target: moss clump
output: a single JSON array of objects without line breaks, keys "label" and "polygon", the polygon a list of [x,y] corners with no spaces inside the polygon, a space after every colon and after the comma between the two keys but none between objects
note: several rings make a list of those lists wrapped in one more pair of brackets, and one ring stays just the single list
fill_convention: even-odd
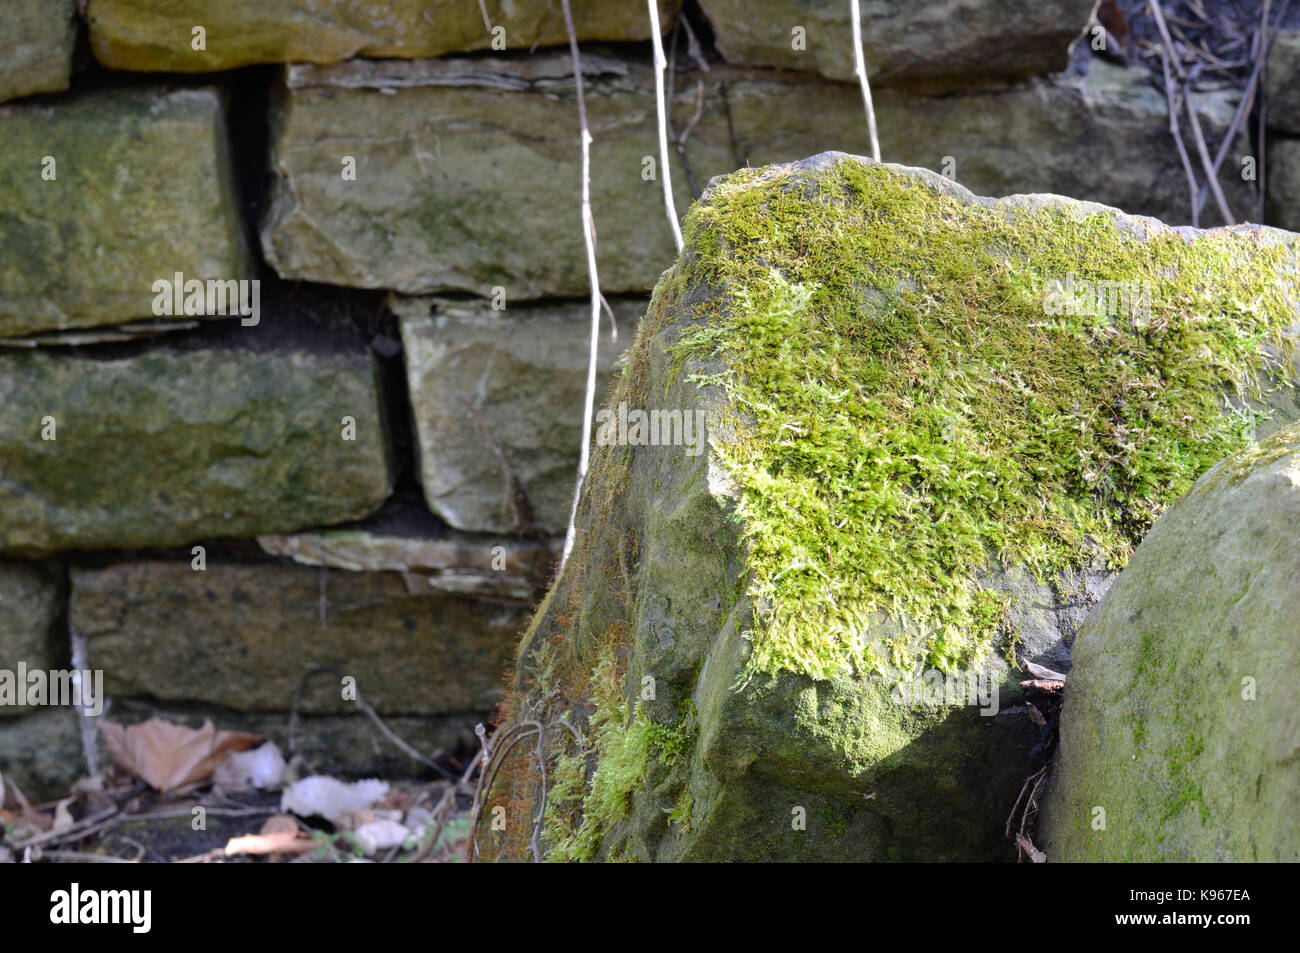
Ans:
[{"label": "moss clump", "polygon": [[[605,642],[585,693],[593,706],[588,722],[593,739],[589,758],[594,767],[589,777],[582,757],[562,753],[555,763],[543,834],[547,861],[589,861],[599,856],[607,835],[629,815],[632,794],[644,783],[651,759],[665,765],[677,765],[690,758],[695,743],[694,714],[690,709],[678,724],[665,725],[652,721],[638,705],[629,706],[623,689],[624,675],[618,660],[617,642]],[[669,818],[682,826],[689,823],[690,803],[688,793],[682,795]]]},{"label": "moss clump", "polygon": [[[736,439],[714,445],[741,491],[737,513],[748,548],[751,593],[759,610],[747,672],[791,671],[822,679],[884,663],[861,636],[879,613],[911,621],[923,639],[922,662],[949,670],[983,653],[995,627],[975,579],[992,555],[1030,567],[1041,578],[1097,560],[1120,567],[1157,516],[1210,466],[1247,443],[1258,419],[1228,405],[1279,368],[1267,355],[1294,319],[1278,277],[1292,261],[1286,248],[1245,231],[1219,230],[1189,240],[1164,229],[1143,237],[1117,224],[1112,214],[1058,206],[968,204],[903,172],[844,159],[811,176],[782,167],[736,173],[686,216],[687,251],[674,281],[718,290],[701,323],[683,334],[676,358],[723,359],[730,370],[705,382],[721,384],[735,413]],[[1132,314],[1049,314],[1043,300],[1055,280],[1149,284],[1149,297]]]}]

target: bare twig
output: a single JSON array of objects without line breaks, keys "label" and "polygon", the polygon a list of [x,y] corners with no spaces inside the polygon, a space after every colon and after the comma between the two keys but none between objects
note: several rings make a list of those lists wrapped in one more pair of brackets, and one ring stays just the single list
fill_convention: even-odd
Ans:
[{"label": "bare twig", "polygon": [[860,0],[851,0],[852,29],[854,42],[855,72],[859,80],[867,119],[872,157],[877,162],[881,161],[874,108],[865,63],[860,17]]},{"label": "bare twig", "polygon": [[600,295],[595,246],[595,232],[590,199],[590,145],[592,140],[587,121],[580,58],[569,0],[561,0],[574,74],[581,141],[581,211],[591,294],[591,333],[579,464],[570,518],[568,523],[560,564],[561,572],[575,542],[577,510],[589,463],[592,420],[594,413],[600,319]]},{"label": "bare twig", "polygon": [[[378,714],[362,697],[359,688],[355,688],[356,694],[355,703],[371,720],[377,727],[382,735],[409,757],[433,770],[445,778],[451,779],[455,776],[444,767],[423,755],[391,731]],[[305,672],[296,689],[290,714],[289,737],[288,743],[290,757],[294,754],[296,726],[301,695],[306,684],[314,676],[323,672],[332,673],[341,679],[345,674],[333,665],[313,665]]]},{"label": "bare twig", "polygon": [[[1257,30],[1254,48],[1254,63],[1251,74],[1243,91],[1241,100],[1215,157],[1214,166],[1216,176],[1231,148],[1231,144],[1249,113],[1258,94],[1260,101],[1261,144],[1263,140],[1264,121],[1263,76],[1269,51],[1277,31],[1269,32],[1267,28],[1269,13],[1268,7],[1271,0],[1266,0],[1260,25]],[[1209,186],[1201,187],[1194,204],[1197,212],[1202,208],[1209,194]],[[1277,19],[1279,24],[1285,21],[1291,0],[1284,0]],[[1260,195],[1263,196],[1264,180],[1261,170],[1258,183]],[[1259,163],[1262,171],[1265,151],[1261,146],[1259,153]]]},{"label": "bare twig", "polygon": [[1170,69],[1168,51],[1161,49],[1160,54],[1165,83],[1165,90],[1171,135],[1172,135],[1188,182],[1192,221],[1194,227],[1199,227],[1199,204],[1197,200],[1197,183],[1188,153],[1180,131],[1178,119],[1179,108]]},{"label": "bare twig", "polygon": [[[1186,82],[1187,75],[1176,53],[1179,48],[1174,44],[1159,0],[1150,0],[1149,5],[1165,47],[1162,63],[1171,64],[1180,80],[1184,81],[1183,98],[1186,107],[1195,145],[1207,178],[1207,184],[1213,194],[1225,224],[1233,224],[1234,219],[1228,207],[1217,177],[1217,171],[1209,156],[1199,118],[1196,112],[1190,87]],[[1170,104],[1171,130],[1174,127],[1174,117],[1177,104],[1170,94],[1170,86],[1167,82],[1166,88]],[[1194,199],[1193,208],[1193,225],[1199,225],[1200,202]],[[1186,151],[1180,136],[1176,134],[1182,153]]]},{"label": "bare twig", "polygon": [[[1204,170],[1207,176],[1206,183],[1211,190],[1225,225],[1233,225],[1236,220],[1229,208],[1217,176],[1217,170],[1210,158],[1199,119],[1195,110],[1192,91],[1188,89],[1185,93],[1184,99],[1193,134],[1194,141]],[[1231,139],[1225,138],[1225,144]]]},{"label": "bare twig", "polygon": [[660,160],[660,171],[665,209],[673,235],[677,252],[682,253],[683,241],[672,188],[668,149],[667,116],[664,85],[664,75],[667,63],[663,47],[658,10],[658,0],[647,0],[654,53],[656,98]]}]

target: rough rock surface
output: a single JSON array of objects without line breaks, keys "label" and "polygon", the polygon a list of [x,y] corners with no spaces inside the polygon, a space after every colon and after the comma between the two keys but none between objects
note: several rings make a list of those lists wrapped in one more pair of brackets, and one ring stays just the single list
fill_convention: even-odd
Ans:
[{"label": "rough rock surface", "polygon": [[[388,497],[392,482],[375,359],[354,342],[313,324],[301,339],[279,342],[275,328],[283,317],[265,315],[259,328],[226,326],[163,348],[90,357],[43,351],[0,354],[0,551],[34,553],[76,548],[175,546],[209,538],[284,532],[361,518]],[[355,440],[345,439],[345,416],[355,420]]]},{"label": "rough rock surface", "polygon": [[[567,58],[556,54],[519,61],[464,59],[291,67],[272,133],[274,184],[260,236],[267,260],[285,277],[418,294],[460,289],[488,296],[501,286],[511,301],[546,296],[582,297],[587,291],[585,253],[576,211],[579,170],[572,82]],[[893,161],[952,173],[957,181],[979,193],[1056,192],[1174,221],[1189,220],[1187,192],[1176,155],[1169,147],[1165,102],[1144,73],[1098,63],[1084,79],[1030,82],[974,95],[929,97],[898,90],[880,90],[876,101],[883,156]],[[702,110],[686,145],[690,172],[674,157],[672,174],[679,213],[710,177],[748,165],[794,160],[820,148],[869,153],[859,91],[808,76],[716,66],[707,74],[677,73],[673,115],[682,131],[697,109],[697,80],[703,83]],[[649,291],[675,254],[658,180],[642,178],[646,158],[659,161],[652,72],[643,62],[588,55],[583,62],[592,137],[592,195],[602,289],[607,293]],[[1206,94],[1197,102],[1209,135],[1221,132],[1231,120],[1233,104],[1227,94]],[[1252,202],[1245,182],[1224,184],[1233,212]],[[340,175],[347,155],[356,159],[355,182]]]},{"label": "rough rock surface", "polygon": [[[598,447],[582,502],[576,549],[526,635],[508,708],[520,728],[542,723],[553,746],[542,848],[550,858],[673,860],[846,859],[970,860],[1013,857],[1002,831],[1039,737],[1020,701],[1017,668],[1027,659],[1059,664],[1075,627],[1152,521],[1207,468],[1243,444],[1265,406],[1250,382],[1274,373],[1290,388],[1296,379],[1268,350],[1294,344],[1298,236],[1250,227],[1195,232],[1050,195],[981,199],[935,174],[831,154],[718,179],[686,219],[687,250],[660,283],[610,403],[705,412],[711,449],[696,459],[669,445]],[[539,772],[522,745],[488,798],[511,812],[536,810]],[[1147,301],[1091,313],[1078,283],[1063,300],[1055,281],[1152,282]],[[523,856],[530,830],[502,836],[478,832],[501,856]],[[949,672],[963,680],[929,697],[909,693],[916,672],[931,686]],[[967,687],[972,675],[996,690],[997,715]],[[1224,389],[1244,396],[1250,410],[1225,410]],[[572,743],[561,722],[574,723],[584,740]]]},{"label": "rough rock surface", "polygon": [[1300,140],[1273,138],[1269,145],[1267,173],[1268,204],[1266,210],[1266,220],[1277,227],[1300,232]]},{"label": "rough rock surface", "polygon": [[[99,61],[113,69],[197,72],[224,70],[255,63],[337,62],[359,56],[416,58],[493,48],[494,35],[484,22],[482,8],[471,0],[226,0],[91,0],[87,15],[93,52]],[[568,42],[558,2],[543,0],[513,0],[485,5],[492,27],[504,27],[505,50],[521,50]],[[643,4],[605,0],[572,0],[573,16],[579,41],[640,41],[650,36],[648,12]],[[681,0],[660,0],[661,28],[669,31]],[[192,49],[192,27],[197,24],[206,28],[206,50]]]},{"label": "rough rock surface", "polygon": [[[400,319],[421,480],[429,507],[452,526],[462,530],[505,533],[526,531],[530,521],[550,533],[563,535],[570,513],[581,438],[591,321],[589,306],[583,302],[522,306],[494,312],[488,303],[398,297],[390,305]],[[621,335],[615,341],[603,315],[598,356],[598,400],[603,395],[614,366],[644,310],[644,299],[611,301]],[[497,452],[526,494],[533,514],[520,514]]]},{"label": "rough rock surface", "polygon": [[1270,52],[1266,69],[1266,82],[1269,127],[1278,131],[1300,135],[1300,29],[1279,31]]},{"label": "rough rock surface", "polygon": [[1300,817],[1294,809],[1294,794],[1300,784],[1300,717],[1296,685],[1300,654],[1300,552],[1295,533],[1300,523],[1300,425],[1294,425],[1216,466],[1157,522],[1079,636],[1062,719],[1057,768],[1040,818],[1049,861],[1295,862],[1300,859]]},{"label": "rough rock surface", "polygon": [[[147,559],[72,569],[70,618],[87,640],[90,663],[105,670],[105,691],[111,694],[144,695],[167,701],[191,700],[246,711],[288,710],[300,679],[312,665],[334,665],[353,678],[362,697],[383,714],[448,714],[489,710],[498,700],[501,677],[525,618],[519,608],[445,596],[399,573],[330,571],[277,562],[246,563],[225,559],[209,559],[206,571],[196,572],[185,559]],[[301,711],[322,713],[349,711],[336,676],[320,675],[303,698]]]},{"label": "rough rock surface", "polygon": [[485,536],[448,532],[432,538],[388,534],[360,529],[340,529],[258,537],[259,546],[270,555],[289,557],[300,564],[353,571],[381,571],[407,573],[410,579],[441,593],[529,603],[534,601],[552,556],[539,541],[507,536]]},{"label": "rough rock surface", "polygon": [[[28,671],[63,668],[67,653],[56,625],[61,617],[64,588],[57,572],[50,566],[0,559],[0,668],[16,676],[19,663],[24,663]],[[31,707],[0,703],[0,717],[24,713]]]},{"label": "rough rock surface", "polygon": [[154,281],[181,273],[188,279],[249,279],[254,277],[235,192],[221,94],[213,89],[130,88],[75,94],[52,103],[12,103],[0,107],[0,134],[6,145],[0,156],[0,192],[6,199],[0,221],[0,338],[36,331],[91,327],[153,317]]},{"label": "rough rock surface", "polygon": [[76,0],[8,0],[4,13],[4,30],[0,37],[0,101],[36,93],[61,91],[68,86],[76,35]]},{"label": "rough rock surface", "polygon": [[[862,35],[867,72],[873,84],[959,77],[965,79],[1045,74],[1065,70],[1069,45],[1083,30],[1095,5],[1094,0],[906,0],[900,3],[862,3]],[[729,62],[819,72],[826,77],[848,81],[855,80],[852,26],[849,3],[826,3],[819,0],[701,0],[700,7],[712,24],[718,49]],[[793,30],[803,27],[802,49]]]}]

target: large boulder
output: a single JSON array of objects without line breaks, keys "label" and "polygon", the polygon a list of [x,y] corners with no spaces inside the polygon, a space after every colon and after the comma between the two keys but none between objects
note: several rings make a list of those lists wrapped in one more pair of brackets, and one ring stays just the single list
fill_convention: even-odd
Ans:
[{"label": "large boulder", "polygon": [[[863,45],[868,74],[873,84],[921,80],[982,79],[1052,73],[1066,69],[1069,45],[1085,29],[1096,0],[906,0],[900,3],[863,3],[861,14]],[[806,0],[700,0],[700,7],[711,23],[719,51],[729,62],[818,72],[836,80],[855,80],[851,4]]]},{"label": "large boulder", "polygon": [[1080,635],[1065,700],[1055,774],[1041,815],[1042,839],[1049,861],[1300,861],[1300,819],[1293,800],[1300,785],[1300,708],[1296,685],[1300,674],[1300,588],[1300,425],[1293,425],[1214,467],[1156,523]]},{"label": "large boulder", "polygon": [[[224,70],[255,63],[338,62],[358,56],[415,58],[486,49],[527,50],[537,45],[564,44],[567,40],[564,19],[555,0],[519,0],[485,5],[469,0],[164,0],[91,0],[87,13],[92,48],[97,59],[109,68],[147,71],[196,72]],[[649,17],[644,3],[572,0],[575,34],[583,41],[638,41],[650,37]],[[669,29],[682,0],[659,0],[661,28]],[[195,49],[193,27],[204,27],[204,49]]]},{"label": "large boulder", "polygon": [[[292,66],[277,107],[272,136],[274,183],[260,238],[268,261],[284,277],[419,294],[459,289],[490,297],[499,286],[510,301],[547,296],[584,297],[588,281],[578,210],[579,158],[572,78],[568,58],[556,53],[522,60],[462,59],[410,62],[354,62],[332,67]],[[1097,63],[1085,78],[1036,80],[980,94],[930,97],[901,90],[881,90],[875,100],[883,155],[893,161],[933,168],[982,193],[1053,191],[1175,221],[1190,219],[1185,180],[1169,142],[1165,98],[1149,85],[1149,74]],[[681,133],[699,110],[685,147],[689,169],[674,152],[672,174],[679,211],[711,176],[751,165],[796,159],[818,149],[870,151],[857,87],[827,83],[814,76],[716,66],[708,74],[677,71],[673,104],[674,127]],[[652,70],[643,62],[587,54],[583,59],[592,147],[592,190],[602,290],[645,294],[675,255],[658,179],[647,177],[659,158]],[[1211,135],[1221,134],[1232,118],[1233,101],[1227,92],[1198,96],[1198,108]],[[1252,206],[1247,182],[1224,185],[1235,215]],[[343,176],[349,156],[355,165],[355,178]]]},{"label": "large boulder", "polygon": [[[353,679],[359,695],[383,714],[447,714],[489,711],[498,700],[502,675],[526,616],[517,605],[498,605],[442,595],[417,578],[398,573],[330,571],[274,561],[214,557],[199,571],[188,558],[126,560],[72,568],[69,621],[87,639],[90,665],[103,669],[107,694],[142,695],[170,702],[195,701],[243,711],[289,710],[299,682],[313,665],[333,665]],[[301,699],[301,711],[321,713],[356,711],[336,676],[321,676]]]},{"label": "large boulder", "polygon": [[4,31],[0,36],[0,101],[36,93],[61,91],[68,86],[76,37],[76,0],[10,0],[6,3]]},{"label": "large boulder", "polygon": [[255,278],[244,235],[232,172],[222,95],[214,89],[129,88],[75,94],[55,102],[17,103],[0,106],[0,133],[6,145],[0,156],[0,193],[6,198],[0,226],[0,338],[34,331],[82,328],[154,317],[155,282],[181,273],[186,280],[234,280]]},{"label": "large boulder", "polygon": [[376,360],[347,328],[314,321],[296,322],[276,303],[257,327],[209,326],[160,348],[69,353],[42,349],[0,355],[0,552],[42,553],[72,548],[130,548],[187,544],[207,538],[282,532],[361,518],[388,497],[393,481]]},{"label": "large boulder", "polygon": [[[1040,736],[1018,694],[1025,659],[1064,667],[1074,627],[1155,519],[1217,461],[1246,444],[1269,408],[1264,391],[1294,384],[1298,369],[1277,359],[1295,338],[1299,236],[1255,227],[1196,232],[1053,196],[978,197],[936,174],[829,154],[719,178],[687,217],[685,255],[661,280],[606,410],[630,420],[615,442],[597,448],[581,501],[575,549],[525,637],[508,706],[516,740],[486,803],[507,808],[506,832],[478,832],[489,855],[526,856],[545,776],[548,790],[538,852],[555,859],[752,860],[768,859],[971,860],[1014,856],[1002,832]],[[663,415],[702,413],[709,447],[695,457],[664,432]],[[658,440],[631,426],[633,413],[660,415]]]},{"label": "large boulder", "polygon": [[[396,297],[390,305],[400,320],[421,480],[428,506],[454,528],[471,531],[563,534],[570,515],[581,441],[591,321],[586,302],[528,305],[494,312],[489,302]],[[598,396],[603,395],[614,366],[644,310],[645,299],[616,300],[610,305],[622,334],[615,339],[603,314],[598,354]]]}]

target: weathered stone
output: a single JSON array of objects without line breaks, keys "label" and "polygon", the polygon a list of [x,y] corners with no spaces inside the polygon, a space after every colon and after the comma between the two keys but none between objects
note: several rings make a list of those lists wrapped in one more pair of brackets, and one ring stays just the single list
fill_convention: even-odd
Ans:
[{"label": "weathered stone", "polygon": [[[1295,862],[1300,859],[1300,818],[1293,799],[1300,782],[1300,713],[1295,690],[1300,671],[1300,561],[1295,529],[1300,525],[1300,426],[1293,426],[1218,465],[1157,522],[1080,635],[1066,697],[1054,777],[1040,817],[1049,861]],[[1103,808],[1105,827],[1094,824]]]},{"label": "weathered stone", "polygon": [[1267,162],[1267,195],[1266,220],[1270,225],[1294,231],[1300,231],[1300,139],[1288,139],[1274,138],[1270,141]]},{"label": "weathered stone", "polygon": [[248,253],[231,171],[221,95],[214,89],[174,90],[131,88],[72,95],[54,103],[0,105],[0,133],[6,145],[0,156],[0,191],[6,201],[0,219],[0,337],[109,324],[153,316],[154,282],[181,273],[187,279],[248,279],[255,275]]},{"label": "weathered stone", "polygon": [[[117,562],[102,568],[73,568],[70,611],[73,626],[87,638],[90,665],[104,669],[107,694],[145,695],[165,701],[195,701],[246,711],[289,710],[299,681],[312,665],[333,665],[352,678],[360,695],[383,714],[445,714],[483,711],[495,706],[503,673],[524,619],[519,608],[444,596],[396,572],[332,572],[273,561],[261,563],[209,558],[206,571],[195,572],[184,558]],[[325,714],[353,710],[353,703],[343,700],[337,675],[320,675],[303,695],[301,710]]]},{"label": "weathered stone", "polygon": [[[558,54],[520,61],[474,60],[354,62],[335,67],[291,66],[273,129],[273,192],[260,234],[267,259],[285,277],[418,294],[460,289],[488,296],[500,285],[510,299],[586,295],[588,282],[578,208],[579,160],[572,83],[567,60]],[[888,88],[875,97],[883,155],[892,160],[951,172],[958,181],[983,193],[1057,192],[1175,221],[1189,221],[1188,195],[1175,151],[1169,148],[1165,99],[1150,86],[1148,74],[1097,63],[1085,78],[1034,81],[976,95],[931,98]],[[686,144],[690,174],[674,156],[672,173],[679,213],[689,206],[692,185],[745,165],[791,160],[820,147],[865,154],[869,148],[858,89],[804,75],[716,67],[706,74],[678,70],[672,112],[681,131],[697,111],[697,80],[703,83],[702,110]],[[644,63],[584,56],[587,110],[592,132],[592,192],[601,285],[605,292],[647,292],[675,254],[659,182],[641,176],[658,154],[652,72]],[[1207,135],[1220,134],[1231,120],[1233,101],[1227,92],[1197,96]],[[1243,215],[1253,200],[1245,182],[1224,184],[1234,215]],[[345,155],[356,158],[356,181],[340,176]]]},{"label": "weathered stone", "polygon": [[76,0],[8,0],[4,14],[4,32],[0,36],[0,101],[36,93],[60,91],[67,88],[72,66],[72,59],[76,36]]},{"label": "weathered stone", "polygon": [[[925,79],[990,78],[1044,74],[1065,70],[1069,45],[1082,32],[1096,3],[1090,0],[907,0],[900,3],[861,5],[862,39],[868,75],[874,85]],[[819,72],[836,80],[855,80],[851,5],[815,0],[700,0],[700,6],[713,27],[716,46],[729,63]]]},{"label": "weathered stone", "polygon": [[1266,68],[1267,118],[1269,127],[1280,132],[1300,135],[1300,29],[1279,30],[1271,49]]},{"label": "weathered stone", "polygon": [[[495,312],[488,303],[395,297],[390,307],[400,318],[422,484],[429,507],[456,529],[502,533],[523,531],[531,521],[552,534],[563,533],[569,519],[581,441],[591,322],[589,306],[583,302],[523,306]],[[598,357],[597,398],[603,395],[614,365],[644,310],[644,299],[611,302],[622,335],[614,341],[603,316]],[[532,515],[521,511],[500,459],[526,495]]]},{"label": "weathered stone", "polygon": [[81,739],[79,719],[74,708],[48,707],[32,711],[22,717],[0,719],[0,773],[17,785],[29,800],[37,801],[66,795],[72,783],[87,774]]},{"label": "weathered stone", "polygon": [[[0,551],[35,553],[72,548],[126,548],[181,545],[207,538],[285,532],[362,517],[386,499],[392,483],[375,360],[353,339],[334,335],[324,323],[307,324],[298,339],[280,340],[288,314],[264,315],[260,327],[209,327],[173,345],[135,353],[97,358],[41,351],[0,354]],[[355,421],[355,439],[345,439],[346,417]]]},{"label": "weathered stone", "polygon": [[[492,29],[484,21],[484,8],[472,0],[261,0],[92,0],[86,13],[95,57],[110,68],[149,71],[199,72],[229,69],[255,63],[338,62],[358,56],[413,58],[489,49],[523,50],[568,42],[558,3],[530,0],[485,5]],[[650,37],[649,17],[644,4],[603,0],[572,0],[573,18],[579,41],[638,41]],[[681,0],[660,0],[661,29],[669,30]],[[193,49],[193,25],[205,27],[205,50]],[[495,27],[504,27],[503,45],[493,46]]]},{"label": "weathered stone", "polygon": [[25,349],[40,347],[78,347],[97,344],[120,343],[154,337],[175,331],[192,330],[199,326],[199,321],[182,321],[171,319],[135,322],[80,331],[55,331],[0,338],[0,346]]},{"label": "weathered stone", "polygon": [[444,594],[484,598],[530,604],[535,601],[553,556],[538,541],[506,536],[480,536],[444,530],[435,537],[393,535],[361,529],[326,530],[288,535],[266,535],[258,537],[258,543],[267,554],[291,558],[299,564],[352,571],[384,571],[405,573],[409,579]]},{"label": "weathered stone", "polygon": [[[1050,195],[982,199],[939,175],[836,154],[717,178],[687,218],[685,254],[660,282],[608,405],[702,411],[708,421],[708,452],[695,458],[670,445],[597,447],[579,508],[575,548],[523,640],[509,707],[563,737],[551,762],[543,851],[553,859],[730,860],[976,860],[1014,857],[1004,828],[1041,736],[1022,706],[1017,669],[1031,658],[1062,669],[1075,628],[1154,519],[1215,462],[1239,447],[1263,408],[1249,383],[1272,366],[1268,350],[1247,333],[1294,345],[1300,236],[1252,226],[1197,232]],[[538,804],[535,761],[526,753],[510,759],[486,803]],[[1150,283],[1146,295],[1094,313],[1088,298],[1050,290],[1063,281]],[[484,828],[478,838],[500,857],[524,856],[528,840]],[[584,740],[570,743],[557,722],[572,720]],[[1242,387],[1250,413],[1224,405]]]},{"label": "weathered stone", "polygon": [[[0,668],[16,674],[19,663],[24,663],[28,671],[59,669],[66,654],[60,646],[56,623],[62,617],[64,588],[57,574],[51,567],[0,559]],[[6,704],[0,699],[0,717],[22,713],[31,707]]]}]

